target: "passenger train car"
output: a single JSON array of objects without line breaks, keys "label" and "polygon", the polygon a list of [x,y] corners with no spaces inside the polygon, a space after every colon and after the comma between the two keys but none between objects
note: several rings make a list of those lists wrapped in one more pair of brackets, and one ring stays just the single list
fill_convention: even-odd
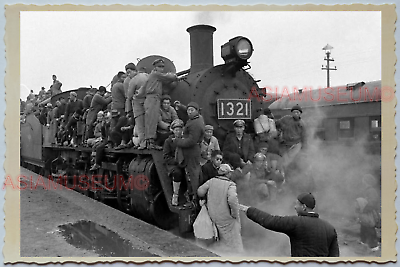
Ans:
[{"label": "passenger train car", "polygon": [[326,145],[353,144],[356,142],[363,142],[366,147],[366,152],[380,155],[381,143],[381,80],[369,82],[360,82],[329,88],[322,88],[311,90],[297,90],[293,93],[284,95],[275,101],[269,107],[277,120],[285,115],[290,114],[292,107],[297,104],[302,107],[303,112],[301,116],[310,131],[309,138],[322,140]]}]

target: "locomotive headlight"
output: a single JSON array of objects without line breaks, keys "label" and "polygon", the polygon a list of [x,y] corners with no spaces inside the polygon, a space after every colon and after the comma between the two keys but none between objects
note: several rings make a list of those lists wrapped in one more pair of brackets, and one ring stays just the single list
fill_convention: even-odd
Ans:
[{"label": "locomotive headlight", "polygon": [[241,36],[239,36],[229,40],[230,41],[221,46],[221,57],[224,59],[225,63],[236,62],[237,62],[244,66],[247,62],[246,60],[250,58],[252,54],[253,50],[253,48],[252,44],[249,39],[246,38]]}]

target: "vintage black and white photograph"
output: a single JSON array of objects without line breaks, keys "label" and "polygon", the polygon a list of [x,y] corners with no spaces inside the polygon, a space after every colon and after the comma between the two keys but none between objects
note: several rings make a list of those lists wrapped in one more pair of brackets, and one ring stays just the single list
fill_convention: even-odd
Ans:
[{"label": "vintage black and white photograph", "polygon": [[322,259],[330,261],[345,259],[379,260],[385,253],[381,234],[384,228],[382,179],[389,179],[382,168],[383,104],[395,101],[395,89],[382,82],[382,11],[353,11],[84,11],[20,11],[20,177],[7,177],[4,185],[20,194],[20,257],[49,259],[69,257],[88,259],[130,258],[142,261],[155,261],[174,257],[192,259],[202,258],[242,260],[247,259]]}]

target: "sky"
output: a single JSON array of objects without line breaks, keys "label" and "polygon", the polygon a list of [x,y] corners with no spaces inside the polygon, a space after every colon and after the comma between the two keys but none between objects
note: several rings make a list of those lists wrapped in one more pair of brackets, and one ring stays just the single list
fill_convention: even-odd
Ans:
[{"label": "sky", "polygon": [[56,74],[58,78],[63,84],[62,91],[91,86],[96,87],[108,85],[114,75],[130,62],[137,63],[139,59],[151,55],[162,55],[173,61],[178,72],[190,68],[190,50],[188,27],[199,24],[205,24],[213,26],[217,29],[214,33],[214,65],[223,64],[223,60],[220,55],[220,46],[234,37],[241,36],[249,38],[254,48],[253,55],[249,60],[251,67],[249,71],[256,80],[262,80],[257,84],[261,87],[277,88],[280,93],[286,86],[290,93],[293,88],[326,87],[327,73],[320,68],[326,66],[324,46],[328,44],[333,47],[331,57],[335,60],[330,66],[338,69],[330,72],[330,85],[335,86],[362,81],[372,81],[381,79],[381,12],[371,11],[326,11],[322,12],[310,11],[274,12],[268,11],[248,12],[142,11],[89,12],[43,11],[23,11],[21,15],[21,79],[20,84],[21,98],[25,100],[31,88],[37,94],[43,85],[48,90],[52,82],[52,75]]}]

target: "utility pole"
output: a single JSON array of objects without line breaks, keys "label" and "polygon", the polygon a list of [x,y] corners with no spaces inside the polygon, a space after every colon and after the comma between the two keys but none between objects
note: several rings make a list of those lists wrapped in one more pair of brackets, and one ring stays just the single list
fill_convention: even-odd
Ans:
[{"label": "utility pole", "polygon": [[330,68],[329,66],[329,62],[335,60],[332,58],[330,58],[330,54],[331,54],[330,50],[334,48],[328,44],[321,50],[325,50],[326,52],[326,58],[323,60],[327,61],[327,65],[324,67],[322,64],[322,70],[327,70],[327,86],[329,89],[330,85],[330,80],[329,71],[332,70],[337,70],[335,65],[335,68]]}]

